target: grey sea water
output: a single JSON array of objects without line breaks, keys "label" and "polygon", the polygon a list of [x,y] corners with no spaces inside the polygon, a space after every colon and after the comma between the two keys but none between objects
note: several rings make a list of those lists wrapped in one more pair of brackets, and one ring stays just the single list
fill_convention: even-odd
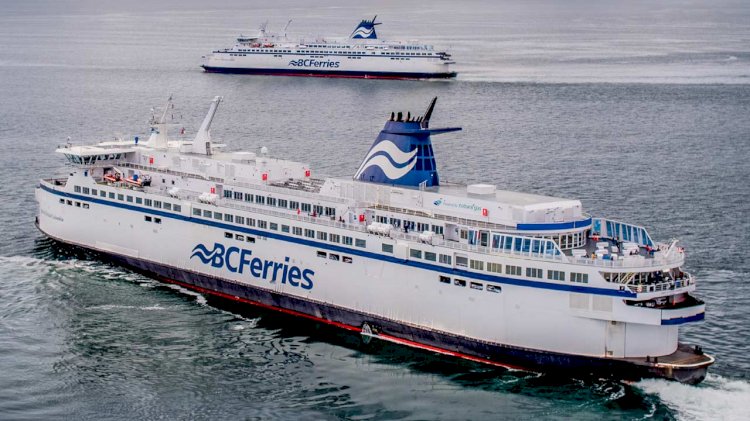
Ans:
[{"label": "grey sea water", "polygon": [[[749,301],[750,193],[750,6],[744,1],[635,2],[585,1],[448,2],[307,2],[91,1],[4,1],[0,1],[0,173],[3,194],[0,207],[0,419],[548,419],[746,419],[750,413]],[[681,340],[700,344],[718,359],[705,383],[695,387],[653,379],[630,384],[607,380],[556,379],[543,374],[507,371],[380,343],[362,344],[359,337],[315,324],[217,301],[157,282],[43,238],[34,228],[34,186],[39,178],[66,173],[62,160],[52,151],[69,136],[78,143],[146,133],[151,107],[160,104],[173,93],[187,130],[196,130],[213,95],[225,96],[212,132],[232,149],[269,148],[272,154],[311,163],[317,175],[352,175],[391,110],[421,112],[434,94],[440,97],[433,125],[461,125],[464,131],[435,138],[435,150],[443,179],[460,182],[486,181],[508,189],[580,198],[588,212],[643,224],[659,239],[680,238],[688,253],[687,269],[699,278],[699,296],[707,301],[707,321],[682,328]],[[278,31],[292,18],[289,33],[347,36],[359,19],[377,14],[384,24],[378,28],[383,37],[417,38],[450,48],[458,62],[459,80],[446,82],[299,79],[204,74],[197,66],[202,53],[231,44],[237,33],[252,33],[263,20]]]}]

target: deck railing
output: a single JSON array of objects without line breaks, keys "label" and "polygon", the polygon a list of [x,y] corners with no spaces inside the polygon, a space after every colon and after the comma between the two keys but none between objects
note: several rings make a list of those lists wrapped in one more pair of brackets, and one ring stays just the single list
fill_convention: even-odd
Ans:
[{"label": "deck railing", "polygon": [[692,275],[686,274],[685,278],[654,284],[630,284],[626,285],[632,292],[639,293],[647,293],[668,291],[686,287],[695,283],[695,280]]}]

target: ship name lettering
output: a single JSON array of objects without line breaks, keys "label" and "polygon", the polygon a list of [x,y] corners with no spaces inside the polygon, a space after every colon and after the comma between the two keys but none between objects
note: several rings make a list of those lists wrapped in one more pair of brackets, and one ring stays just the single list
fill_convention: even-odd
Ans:
[{"label": "ship name lettering", "polygon": [[267,260],[252,256],[252,250],[241,248],[234,246],[226,247],[220,243],[214,243],[213,249],[209,251],[207,247],[202,244],[196,245],[193,249],[191,258],[196,257],[203,263],[218,269],[224,268],[233,273],[244,274],[248,273],[254,278],[266,280],[272,283],[278,280],[283,284],[287,283],[291,286],[309,290],[313,288],[313,277],[315,273],[312,269],[302,269],[289,263],[291,258],[285,257],[283,262]]}]

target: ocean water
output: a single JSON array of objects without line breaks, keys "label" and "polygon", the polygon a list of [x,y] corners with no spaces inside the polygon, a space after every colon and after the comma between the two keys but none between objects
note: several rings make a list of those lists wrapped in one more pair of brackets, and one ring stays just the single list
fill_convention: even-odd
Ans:
[{"label": "ocean water", "polygon": [[[0,209],[0,419],[500,419],[746,419],[750,413],[749,301],[750,185],[750,5],[742,1],[635,2],[581,1],[449,2],[323,2],[313,7],[301,1],[268,3],[173,1],[0,1],[0,174],[4,191]],[[699,278],[699,296],[707,302],[707,320],[681,329],[681,341],[700,344],[718,360],[704,383],[693,387],[656,379],[627,383],[610,380],[562,378],[485,366],[382,343],[363,344],[357,335],[251,308],[240,307],[163,284],[44,238],[34,227],[34,186],[39,178],[65,174],[66,168],[53,149],[67,140],[87,142],[145,134],[152,109],[172,94],[187,132],[196,131],[213,95],[225,96],[211,132],[231,149],[270,148],[271,154],[311,163],[316,175],[352,175],[391,110],[421,113],[432,96],[439,96],[433,126],[462,126],[464,131],[433,138],[442,179],[465,183],[485,181],[506,189],[580,198],[589,213],[645,224],[656,239],[680,238],[688,254],[687,268]],[[347,36],[359,19],[379,15],[381,37],[419,38],[452,49],[460,78],[448,82],[303,79],[204,74],[198,66],[200,56],[214,48],[230,46],[237,33],[252,33],[263,20],[278,31],[292,18],[289,33]]]}]

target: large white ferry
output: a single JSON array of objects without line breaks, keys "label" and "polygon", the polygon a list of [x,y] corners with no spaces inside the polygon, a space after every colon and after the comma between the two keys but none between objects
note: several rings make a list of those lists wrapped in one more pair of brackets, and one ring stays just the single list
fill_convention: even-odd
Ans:
[{"label": "large white ferry", "polygon": [[346,41],[334,41],[322,39],[293,41],[282,35],[267,33],[264,25],[257,36],[252,37],[240,36],[232,48],[215,51],[203,57],[202,67],[208,72],[237,73],[271,75],[404,79],[451,78],[457,74],[449,69],[454,61],[447,52],[434,50],[433,46],[412,42],[391,42],[379,40],[375,28],[379,23],[373,20],[362,20]]},{"label": "large white ferry", "polygon": [[164,281],[194,290],[323,322],[380,339],[501,366],[635,378],[658,376],[689,383],[701,382],[714,360],[699,348],[678,343],[678,326],[704,319],[705,304],[693,296],[697,280],[683,269],[685,254],[676,242],[655,243],[644,227],[585,214],[580,201],[500,190],[491,184],[457,185],[440,182],[430,136],[460,129],[429,127],[435,99],[422,117],[392,113],[353,178],[315,178],[308,164],[270,157],[264,147],[259,152],[224,152],[224,145],[212,142],[209,128],[221,99],[217,96],[195,137],[168,138],[166,113],[154,121],[150,138],[104,142],[89,146],[66,145],[56,150],[69,161],[69,176],[41,180],[36,190],[38,229],[55,240],[89,249]]}]

